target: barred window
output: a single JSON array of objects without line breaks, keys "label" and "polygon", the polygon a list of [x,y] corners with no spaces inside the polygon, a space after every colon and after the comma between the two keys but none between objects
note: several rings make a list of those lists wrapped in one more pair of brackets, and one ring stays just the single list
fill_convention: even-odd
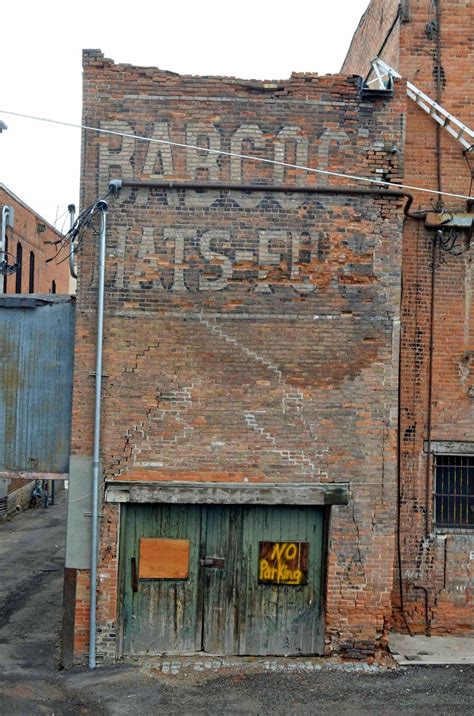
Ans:
[{"label": "barred window", "polygon": [[437,527],[467,529],[474,528],[474,456],[452,455],[435,455],[435,523]]}]

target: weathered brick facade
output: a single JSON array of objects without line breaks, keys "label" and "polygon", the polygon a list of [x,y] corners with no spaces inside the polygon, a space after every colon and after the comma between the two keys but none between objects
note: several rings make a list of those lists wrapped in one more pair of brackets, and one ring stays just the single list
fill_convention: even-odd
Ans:
[{"label": "weathered brick facade", "polygon": [[[110,206],[107,243],[102,452],[104,480],[143,482],[341,483],[349,486],[350,504],[331,508],[325,571],[326,650],[367,656],[384,640],[391,609],[396,498],[397,392],[401,255],[402,197],[344,192],[350,182],[295,170],[126,138],[86,133],[83,146],[83,201],[88,204],[106,189],[110,177],[122,177],[126,185]],[[356,77],[293,75],[289,80],[269,83],[220,78],[184,77],[154,69],[117,65],[97,51],[84,52],[84,121],[87,125],[371,177],[402,177],[406,98],[402,81],[391,99],[363,102]],[[96,251],[90,235],[82,248],[79,267],[71,486],[76,478],[74,465],[87,464],[92,451],[93,385],[96,307]],[[118,573],[120,505],[102,504],[98,598],[98,652],[108,659],[119,652]],[[88,563],[71,529],[68,534],[68,570],[66,650],[75,661],[84,657],[88,624]],[[167,188],[142,183],[163,180],[264,184],[260,190]],[[91,499],[86,487],[83,498],[70,501],[70,525]],[[268,185],[290,185],[288,192],[272,191]]]},{"label": "weathered brick facade", "polygon": [[[17,257],[17,244],[21,246],[23,256],[21,272],[21,293],[29,293],[30,255],[34,253],[33,289],[34,293],[51,293],[54,280],[54,293],[69,293],[69,267],[67,261],[61,264],[54,262],[46,263],[47,259],[54,257],[56,250],[49,242],[54,242],[61,238],[61,234],[3,185],[0,185],[0,208],[6,205],[14,207],[14,227],[7,227],[7,234],[9,257],[9,263],[13,263]],[[5,293],[16,293],[16,274],[7,277]]]},{"label": "weathered brick facade", "polygon": [[[471,250],[457,256],[441,251],[438,243],[433,253],[435,233],[421,222],[406,222],[404,231],[401,378],[401,547],[405,615],[413,632],[452,633],[471,633],[474,624],[472,599],[474,534],[468,531],[435,530],[433,520],[433,458],[427,466],[427,442],[452,441],[452,451],[461,440],[470,443],[474,454],[473,375],[473,313]],[[473,91],[469,78],[473,60],[474,7],[472,2],[413,0],[399,4],[373,0],[361,22],[343,66],[343,71],[366,76],[370,69],[370,60],[378,55],[471,128],[474,124]],[[405,155],[405,183],[438,189],[438,170],[442,189],[466,195],[472,194],[471,172],[460,144],[443,130],[439,130],[440,152],[439,166],[437,159],[437,125],[414,102],[408,102]],[[466,212],[466,201],[443,197],[444,208],[453,212]],[[399,585],[394,591],[395,619],[398,626],[406,627],[400,615]],[[433,204],[426,198],[418,197],[418,209],[433,209]],[[467,249],[466,236],[461,234],[457,242],[457,250]],[[428,614],[424,607],[427,589]],[[431,426],[428,406],[431,402]]]}]

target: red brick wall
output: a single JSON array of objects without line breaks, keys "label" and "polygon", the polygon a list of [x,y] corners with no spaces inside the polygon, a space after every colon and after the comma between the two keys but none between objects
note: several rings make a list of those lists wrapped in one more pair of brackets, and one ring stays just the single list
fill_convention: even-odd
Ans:
[{"label": "red brick wall", "polygon": [[[464,633],[472,630],[473,621],[471,552],[474,546],[473,535],[438,534],[434,529],[432,515],[432,464],[428,465],[428,506],[425,497],[427,470],[424,443],[428,437],[428,398],[430,365],[431,287],[434,232],[424,228],[423,222],[406,221],[404,232],[401,382],[402,494],[401,531],[402,563],[407,619],[412,628],[418,632],[426,630],[424,592],[414,587],[425,587],[429,593],[429,618],[433,633]],[[471,251],[457,257],[437,251],[435,263],[432,381],[432,421],[431,436],[433,440],[474,441],[472,385],[473,320]],[[470,127],[474,127],[473,90],[468,78],[473,59],[474,5],[470,2],[440,0],[440,34],[442,78],[440,103]],[[436,74],[436,4],[427,0],[411,0],[405,7],[409,21],[401,23],[398,70],[419,88],[437,99]],[[419,107],[409,101],[406,130],[405,182],[437,189],[436,125]],[[440,167],[442,188],[449,192],[469,194],[471,177],[461,146],[442,129],[440,133],[441,160]],[[360,73],[364,63],[363,26],[357,34],[344,65],[347,70],[358,61]],[[454,211],[466,211],[466,201],[444,197],[445,208]],[[416,195],[416,209],[433,208],[428,196]],[[400,626],[398,585],[394,595],[396,623]],[[381,3],[373,1],[366,16],[374,17],[380,9]],[[393,65],[393,56],[382,53],[382,58]],[[428,532],[424,529],[428,509]],[[367,68],[372,50],[365,57]]]},{"label": "red brick wall", "polygon": [[[429,589],[429,616],[433,633],[467,633],[473,628],[472,575],[470,552],[474,546],[474,536],[449,534],[443,539],[433,530],[432,501],[428,505],[428,535],[424,534],[426,459],[422,441],[428,438],[429,318],[433,232],[408,224],[406,229],[404,274],[407,287],[404,304],[405,324],[402,383],[402,435],[406,436],[402,457],[403,475],[403,573],[405,581],[408,621],[419,631],[425,628],[423,591],[413,589],[421,585]],[[467,364],[474,346],[471,251],[457,257],[442,253],[436,256],[433,343],[432,424],[431,435],[433,440],[474,441],[473,401],[469,391],[473,384],[473,376]],[[440,0],[441,17],[440,28],[442,73],[441,104],[469,126],[474,127],[474,91],[466,78],[473,61],[474,6],[470,3]],[[400,70],[421,89],[436,98],[435,64],[436,33],[426,31],[436,19],[434,4],[420,1],[410,3],[410,23],[403,25],[401,36]],[[414,105],[408,108],[405,175],[413,182],[436,188],[436,127],[430,118]],[[442,188],[451,192],[469,195],[470,175],[461,146],[445,132],[440,131]],[[455,211],[466,211],[466,202],[444,197],[445,208]],[[430,469],[429,492],[433,489]],[[418,205],[430,205],[425,200]]]},{"label": "red brick wall", "polygon": [[[365,195],[124,189],[117,202],[111,202],[108,224],[102,451],[105,479],[301,482],[350,482],[350,505],[332,508],[327,575],[326,618],[328,651],[381,642],[390,610],[394,532],[399,294],[402,201]],[[154,69],[116,65],[95,51],[85,52],[84,121],[147,136],[151,134],[250,154],[376,177],[381,169],[401,178],[403,152],[395,157],[389,150],[400,141],[406,103],[403,87],[388,102],[363,103],[354,78],[298,75],[272,86],[222,78],[182,77]],[[109,177],[195,179],[335,186],[338,180],[253,163],[159,147],[142,142],[88,134],[83,149],[83,197],[89,203],[106,187]],[[90,237],[84,244],[80,257],[72,447],[75,455],[90,456],[92,439],[96,256]],[[99,651],[113,658],[116,646],[118,507],[103,506],[98,595]]]},{"label": "red brick wall", "polygon": [[364,78],[368,75],[370,68],[370,61],[380,55],[391,67],[398,68],[399,62],[400,12],[400,0],[372,0],[361,19],[355,32],[349,49],[341,69],[341,73],[358,75]]},{"label": "red brick wall", "polygon": [[[17,244],[21,244],[23,252],[22,280],[21,293],[29,293],[29,280],[30,252],[35,253],[34,288],[34,293],[51,293],[52,281],[56,281],[56,293],[69,293],[69,267],[67,261],[61,264],[54,262],[46,263],[46,259],[53,257],[56,251],[54,246],[48,245],[46,241],[56,241],[61,236],[48,223],[9,192],[0,186],[0,208],[7,204],[14,207],[14,223],[13,228],[7,227],[7,234],[9,245],[8,251],[14,256],[9,256],[9,264],[16,260]],[[15,293],[15,273],[7,278],[7,293]],[[40,233],[37,228],[44,225],[44,231]]]},{"label": "red brick wall", "polygon": [[89,635],[90,621],[89,617],[90,611],[90,574],[88,570],[78,570],[76,576],[75,611],[74,638],[74,654],[83,654],[87,653],[89,642]]}]

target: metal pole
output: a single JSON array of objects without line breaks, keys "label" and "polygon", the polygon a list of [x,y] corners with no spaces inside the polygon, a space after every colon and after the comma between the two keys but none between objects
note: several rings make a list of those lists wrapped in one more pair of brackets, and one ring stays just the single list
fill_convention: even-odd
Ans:
[{"label": "metal pole", "polygon": [[[75,252],[74,241],[72,237],[70,238],[69,255],[69,262],[70,274],[72,278],[77,279],[77,275],[75,267]],[[75,205],[73,204],[68,205],[68,210],[70,217],[70,231],[74,225],[75,219]]]},{"label": "metal pole", "polygon": [[104,316],[105,264],[107,203],[102,200],[97,204],[97,208],[100,212],[100,224],[98,262],[98,285],[97,294],[98,298],[97,315],[96,362],[93,455],[92,494],[91,564],[90,587],[90,615],[89,668],[93,669],[96,665],[96,597],[98,541],[99,485],[100,451],[101,392],[102,376],[103,320]]},{"label": "metal pole", "polygon": [[[2,209],[1,222],[0,251],[0,262],[7,259],[6,250],[6,230],[7,226],[13,227],[13,220],[14,212],[13,208],[8,205],[4,205]],[[6,275],[0,279],[0,293],[6,293]]]}]

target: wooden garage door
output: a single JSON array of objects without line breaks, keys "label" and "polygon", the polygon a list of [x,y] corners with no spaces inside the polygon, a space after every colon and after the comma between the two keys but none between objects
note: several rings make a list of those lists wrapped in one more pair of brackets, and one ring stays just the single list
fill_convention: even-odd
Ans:
[{"label": "wooden garage door", "polygon": [[121,574],[123,653],[132,655],[199,652],[222,654],[273,655],[321,654],[321,583],[323,510],[318,507],[183,505],[127,505],[123,511],[121,546]]}]

